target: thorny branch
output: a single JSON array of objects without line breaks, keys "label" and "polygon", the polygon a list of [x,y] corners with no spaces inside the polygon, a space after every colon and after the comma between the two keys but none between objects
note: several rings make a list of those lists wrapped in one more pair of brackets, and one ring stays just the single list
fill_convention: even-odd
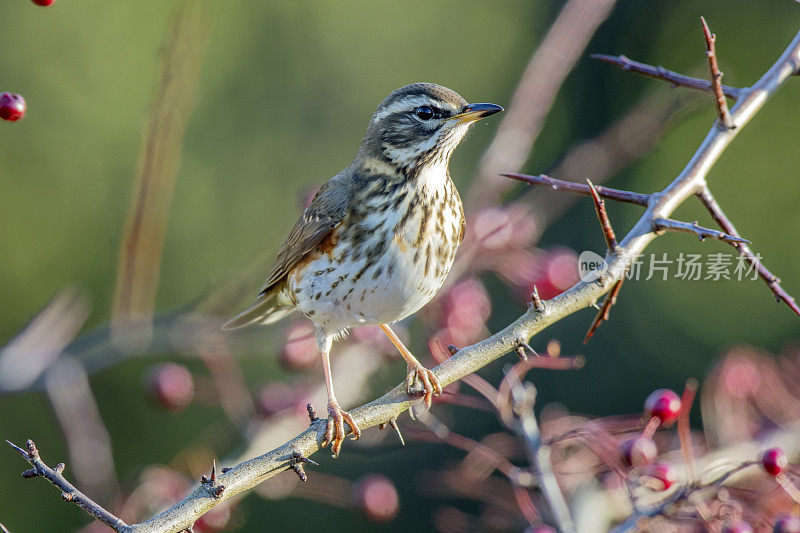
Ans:
[{"label": "thorny branch", "polygon": [[600,197],[594,185],[587,179],[597,216],[602,228],[608,251],[611,253],[617,253],[619,249],[615,234],[606,210],[604,202]]},{"label": "thorny branch", "polygon": [[[558,179],[542,174],[537,176],[513,173],[505,173],[501,176],[511,178],[532,185],[538,185],[548,187],[555,191],[566,192],[590,196],[592,195],[592,190],[590,186]],[[650,199],[650,195],[626,191],[600,186],[595,186],[595,190],[600,197],[626,203],[629,203],[646,207]]]},{"label": "thorny branch", "polygon": [[716,35],[712,34],[704,18],[700,18],[707,49],[706,55],[708,60],[712,91],[715,97],[715,102],[719,118],[724,127],[731,129],[735,126],[731,118],[723,90],[721,81],[723,75],[719,68],[715,49]]},{"label": "thorny branch", "polygon": [[[712,84],[708,81],[679,74],[660,66],[654,66],[632,60],[624,55],[614,56],[603,54],[591,54],[590,57],[620,67],[623,71],[636,73],[649,77],[665,81],[669,83],[674,87],[683,87],[706,91],[713,91]],[[739,98],[742,89],[730,86],[722,85],[721,87],[725,96],[734,100]]]},{"label": "thorny branch", "polygon": [[750,241],[735,235],[730,235],[726,233],[706,228],[699,226],[697,221],[689,223],[666,218],[660,218],[653,221],[655,231],[661,233],[668,231],[687,233],[694,234],[702,241],[708,238],[715,239],[732,244],[736,244],[741,243],[750,245]]},{"label": "thorny branch", "polygon": [[[800,33],[798,33],[778,60],[752,87],[741,89],[737,103],[730,111],[733,129],[721,128],[715,124],[684,169],[664,190],[649,196],[644,214],[619,244],[618,251],[607,256],[602,267],[605,276],[596,281],[580,281],[568,290],[546,302],[543,310],[530,309],[503,330],[476,344],[462,348],[453,356],[436,367],[434,371],[443,386],[463,378],[515,349],[521,339],[526,340],[556,322],[592,304],[621,280],[632,262],[657,236],[653,229],[653,220],[667,218],[691,196],[698,195],[720,225],[729,235],[738,235],[708,191],[705,179],[709,170],[738,133],[776,91],[792,76],[797,74],[800,63]],[[296,453],[308,457],[317,451],[325,429],[322,419],[305,431],[274,450],[245,461],[217,476],[218,484],[225,486],[225,491],[216,498],[202,483],[182,500],[159,515],[139,524],[126,525],[114,517],[107,517],[116,531],[131,533],[167,532],[176,533],[191,527],[193,522],[216,505],[249,489],[295,464]],[[391,420],[421,400],[406,394],[401,384],[379,398],[350,412],[362,430]],[[776,280],[755,258],[750,257],[776,294],[800,314],[795,303],[778,285]],[[743,255],[752,254],[742,242],[737,247]],[[60,482],[63,478],[48,474],[48,479]],[[35,460],[22,450],[29,462],[35,465]],[[70,485],[65,485],[74,494],[78,492]]]},{"label": "thorny branch", "polygon": [[43,462],[33,441],[29,439],[26,444],[26,450],[8,441],[5,441],[16,450],[33,468],[22,473],[22,477],[28,478],[37,477],[43,477],[56,487],[62,491],[62,499],[68,502],[73,502],[89,514],[110,527],[116,531],[126,531],[130,526],[85,495],[66,480],[62,473],[65,467],[64,463],[60,463],[54,468],[49,467]]},{"label": "thorny branch", "polygon": [[[776,300],[785,302],[796,314],[800,316],[800,308],[793,297],[786,292],[780,284],[780,279],[769,271],[760,260],[745,243],[734,243],[733,245],[751,266],[757,271],[760,276],[772,291],[775,296]],[[706,184],[697,194],[701,202],[709,212],[716,223],[728,234],[734,236],[740,236],[733,224],[724,212],[707,186]]]}]

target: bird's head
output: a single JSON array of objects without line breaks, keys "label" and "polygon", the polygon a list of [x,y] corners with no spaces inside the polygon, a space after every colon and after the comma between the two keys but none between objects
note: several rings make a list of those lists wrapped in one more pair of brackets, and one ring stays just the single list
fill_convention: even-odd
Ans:
[{"label": "bird's head", "polygon": [[418,169],[428,164],[447,163],[452,152],[475,121],[503,110],[499,105],[484,103],[470,104],[457,93],[445,87],[430,83],[414,83],[395,90],[378,106],[367,128],[362,145],[362,155],[382,158],[395,167],[408,170]]}]

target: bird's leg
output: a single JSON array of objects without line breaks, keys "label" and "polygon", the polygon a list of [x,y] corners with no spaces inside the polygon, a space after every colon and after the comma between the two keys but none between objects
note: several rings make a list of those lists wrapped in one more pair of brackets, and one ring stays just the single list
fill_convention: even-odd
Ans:
[{"label": "bird's leg", "polygon": [[341,409],[335,397],[330,364],[330,349],[328,348],[322,351],[322,358],[328,398],[328,416],[325,435],[321,445],[325,448],[330,442],[333,458],[338,457],[340,451],[345,437],[344,423],[346,422],[350,427],[352,431],[352,439],[358,439],[361,433],[360,429],[351,415],[347,412]]},{"label": "bird's leg", "polygon": [[411,388],[415,380],[419,379],[422,384],[424,391],[424,396],[427,407],[431,406],[433,396],[442,394],[442,388],[437,377],[434,372],[424,367],[411,353],[388,325],[384,324],[379,326],[386,334],[408,364],[408,372],[406,382],[406,390],[411,395]]}]

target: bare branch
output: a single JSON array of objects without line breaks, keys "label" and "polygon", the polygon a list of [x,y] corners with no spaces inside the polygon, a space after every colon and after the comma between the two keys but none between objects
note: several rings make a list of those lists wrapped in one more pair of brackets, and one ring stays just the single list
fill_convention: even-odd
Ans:
[{"label": "bare branch", "polygon": [[715,102],[719,119],[725,128],[731,129],[735,127],[730,115],[721,82],[723,74],[719,69],[715,48],[716,35],[712,34],[704,18],[700,18],[706,44],[707,51],[706,54],[708,61],[711,79],[712,90],[715,97]]},{"label": "bare branch", "polygon": [[89,514],[118,532],[129,531],[130,527],[123,521],[102,507],[69,483],[63,475],[64,464],[60,463],[55,468],[51,468],[43,462],[33,441],[28,439],[26,445],[27,450],[17,446],[9,441],[5,441],[20,454],[33,468],[24,472],[23,477],[28,478],[41,476],[62,491],[62,499],[76,504]]},{"label": "bare branch", "polygon": [[[794,298],[785,291],[781,285],[780,279],[769,271],[760,260],[745,243],[735,243],[734,246],[738,250],[740,255],[751,265],[772,291],[777,301],[783,301],[787,306],[800,317],[800,308]],[[739,235],[735,227],[719,205],[707,186],[704,186],[698,194],[701,201],[717,224],[726,232],[734,237]]]},{"label": "bare branch", "polygon": [[568,506],[552,468],[550,456],[550,448],[543,443],[537,420],[533,411],[536,394],[536,388],[530,383],[522,384],[516,372],[512,371],[507,373],[506,378],[509,382],[516,422],[512,428],[522,440],[532,468],[544,497],[547,502],[555,523],[559,532],[564,533],[570,533],[576,531]]},{"label": "bare branch", "polygon": [[[656,79],[662,80],[669,83],[674,87],[683,87],[712,92],[714,89],[709,81],[679,74],[660,66],[654,66],[632,60],[624,55],[615,56],[603,54],[593,54],[589,57],[618,66],[624,71],[632,72]],[[722,85],[721,87],[724,95],[734,100],[739,98],[742,89],[734,87]]]},{"label": "bare branch", "polygon": [[696,220],[691,223],[689,223],[666,218],[658,218],[653,221],[654,232],[663,233],[668,231],[695,234],[701,242],[708,238],[719,240],[731,244],[736,244],[741,243],[750,245],[750,241],[736,235],[733,235],[699,226]]},{"label": "bare branch", "polygon": [[[567,192],[589,196],[592,195],[591,188],[587,185],[556,179],[543,174],[537,175],[529,175],[513,173],[503,173],[502,176],[514,179],[528,184],[548,187],[555,191]],[[650,195],[597,186],[596,189],[597,193],[600,197],[613,200],[647,207],[649,201]]]},{"label": "bare branch", "polygon": [[587,180],[590,190],[596,213],[602,229],[606,243],[608,251],[612,253],[617,253],[619,246],[617,242],[616,237],[606,210],[604,202],[600,197],[591,181]]}]

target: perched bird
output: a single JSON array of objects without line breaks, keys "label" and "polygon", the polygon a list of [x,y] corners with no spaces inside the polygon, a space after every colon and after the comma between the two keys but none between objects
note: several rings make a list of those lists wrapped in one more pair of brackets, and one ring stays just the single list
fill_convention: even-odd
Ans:
[{"label": "perched bird", "polygon": [[431,300],[444,283],[464,234],[465,222],[461,200],[447,169],[450,156],[473,122],[502,110],[501,106],[485,103],[469,104],[453,90],[431,83],[414,83],[393,91],[378,107],[371,119],[353,162],[321,187],[288,235],[255,303],[223,325],[223,329],[239,328],[253,323],[270,324],[296,310],[315,323],[317,345],[322,357],[329,403],[327,425],[322,447],[330,443],[334,457],[338,456],[345,434],[344,422],[349,425],[354,439],[360,437],[360,429],[351,415],[340,408],[334,393],[329,356],[332,343],[352,326],[379,325],[408,362],[407,391],[419,379],[428,404],[442,389],[434,373],[423,366],[402,343],[388,325],[411,315]]}]

